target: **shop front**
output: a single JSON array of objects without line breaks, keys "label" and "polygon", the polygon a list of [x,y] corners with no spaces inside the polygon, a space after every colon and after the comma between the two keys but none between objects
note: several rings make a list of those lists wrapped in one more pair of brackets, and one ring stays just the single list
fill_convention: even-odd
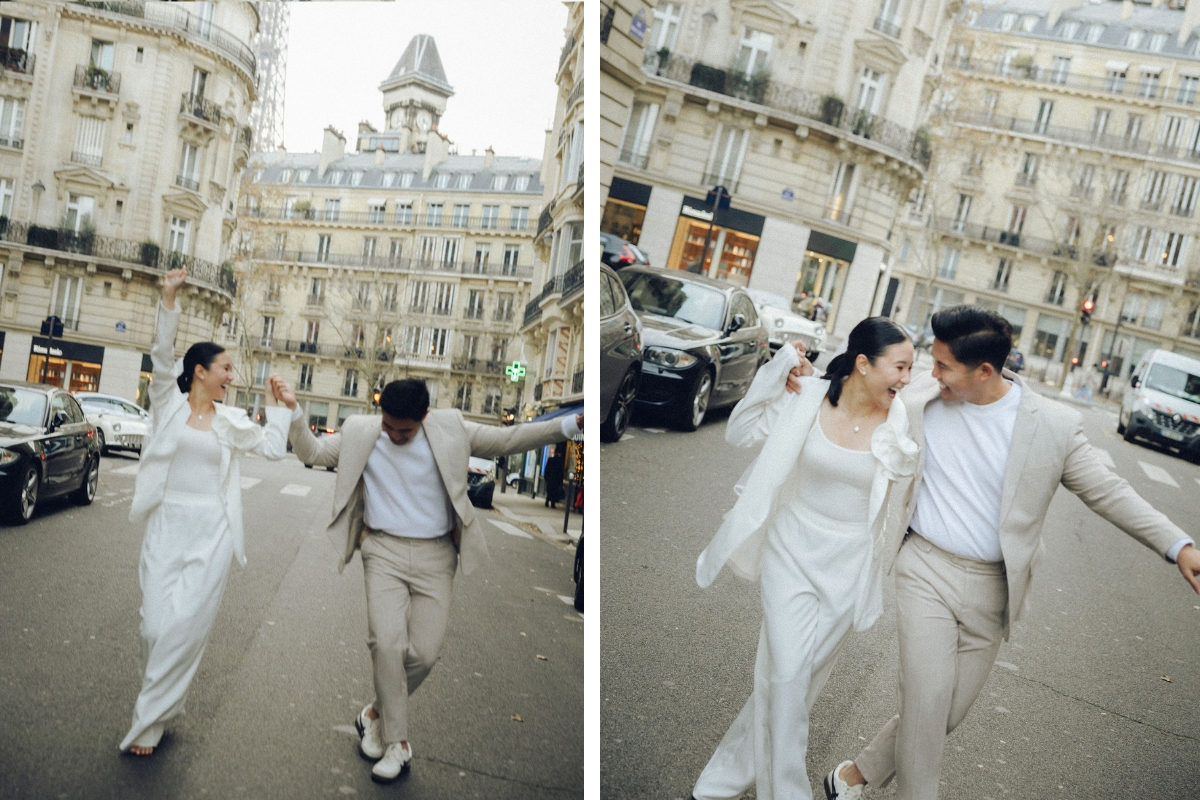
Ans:
[{"label": "shop front", "polygon": [[66,388],[72,392],[95,392],[99,390],[101,370],[104,356],[104,347],[59,340],[52,343],[41,337],[33,337],[26,381],[34,383],[43,383]]},{"label": "shop front", "polygon": [[601,232],[617,236],[636,245],[641,235],[651,192],[653,187],[614,176],[601,220]]},{"label": "shop front", "polygon": [[856,243],[816,231],[811,231],[792,299],[797,313],[824,324],[831,330],[836,318],[843,288],[857,249]]},{"label": "shop front", "polygon": [[748,286],[765,221],[763,216],[732,208],[710,208],[703,199],[684,196],[666,267],[700,274],[741,286]]}]

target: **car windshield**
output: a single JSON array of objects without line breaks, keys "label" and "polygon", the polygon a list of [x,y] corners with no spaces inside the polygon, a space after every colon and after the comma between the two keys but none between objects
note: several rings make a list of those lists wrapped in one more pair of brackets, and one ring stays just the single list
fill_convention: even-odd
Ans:
[{"label": "car windshield", "polygon": [[1200,376],[1161,364],[1154,364],[1147,375],[1145,383],[1147,387],[1191,402],[1200,403]]},{"label": "car windshield", "polygon": [[780,295],[770,292],[754,289],[748,289],[746,290],[756,305],[773,307],[787,311],[791,311],[791,304],[787,299]]},{"label": "car windshield", "polygon": [[677,319],[717,330],[721,328],[724,315],[725,298],[723,292],[713,288],[660,275],[637,272],[622,274],[633,310]]},{"label": "car windshield", "polygon": [[33,427],[41,427],[43,422],[46,403],[46,398],[43,393],[18,387],[0,386],[0,423],[18,424]]}]

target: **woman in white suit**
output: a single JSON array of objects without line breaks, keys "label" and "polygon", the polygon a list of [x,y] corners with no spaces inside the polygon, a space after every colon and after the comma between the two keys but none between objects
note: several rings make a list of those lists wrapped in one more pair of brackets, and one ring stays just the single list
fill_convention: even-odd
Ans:
[{"label": "woman in white suit", "polygon": [[232,359],[224,349],[212,342],[194,343],[185,354],[181,375],[174,372],[174,344],[180,313],[175,304],[176,293],[186,282],[186,269],[166,273],[158,312],[156,341],[152,349],[153,379],[149,388],[153,414],[153,432],[142,454],[130,516],[131,523],[146,525],[139,566],[139,581],[143,593],[141,635],[144,676],[131,727],[119,748],[137,755],[150,755],[158,744],[166,722],[181,713],[189,685],[197,669],[226,584],[233,557],[244,566],[239,457],[251,451],[276,460],[285,457],[289,414],[268,391],[265,429],[247,418],[245,411],[221,404],[233,379]]},{"label": "woman in white suit", "polygon": [[748,393],[729,416],[726,440],[745,447],[764,442],[762,451],[742,479],[742,493],[697,563],[697,582],[707,588],[726,563],[741,577],[760,581],[764,618],[757,652],[753,692],[698,779],[692,794],[696,800],[735,798],[754,785],[760,800],[808,800],[812,795],[806,767],[809,710],[823,686],[847,632],[869,628],[881,613],[880,540],[893,529],[913,482],[918,450],[908,435],[907,413],[896,395],[910,380],[914,348],[904,330],[885,317],[862,320],[848,336],[846,352],[831,361],[824,376],[828,387],[815,378],[800,378],[814,389],[795,394],[784,392],[788,376],[802,364],[797,348],[785,347],[757,374]]}]

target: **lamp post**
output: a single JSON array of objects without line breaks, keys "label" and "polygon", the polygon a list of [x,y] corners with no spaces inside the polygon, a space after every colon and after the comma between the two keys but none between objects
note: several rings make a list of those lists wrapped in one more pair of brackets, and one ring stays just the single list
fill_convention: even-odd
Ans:
[{"label": "lamp post", "polygon": [[698,264],[698,274],[705,274],[705,262],[708,256],[708,251],[717,211],[721,209],[728,209],[730,196],[725,187],[718,185],[707,192],[705,207],[711,209],[711,214],[702,252]]}]

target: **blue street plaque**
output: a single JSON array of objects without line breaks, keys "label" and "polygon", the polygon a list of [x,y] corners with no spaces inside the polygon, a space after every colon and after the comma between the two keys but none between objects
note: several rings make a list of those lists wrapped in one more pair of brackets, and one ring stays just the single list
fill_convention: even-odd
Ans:
[{"label": "blue street plaque", "polygon": [[640,43],[643,42],[647,27],[644,9],[640,9],[632,18],[630,28],[630,35]]},{"label": "blue street plaque", "polygon": [[126,332],[126,324],[122,321],[118,321],[115,326],[115,330],[122,333]]},{"label": "blue street plaque", "polygon": [[792,201],[794,198],[794,192],[790,189],[784,189],[782,192],[782,199],[788,201]]}]

